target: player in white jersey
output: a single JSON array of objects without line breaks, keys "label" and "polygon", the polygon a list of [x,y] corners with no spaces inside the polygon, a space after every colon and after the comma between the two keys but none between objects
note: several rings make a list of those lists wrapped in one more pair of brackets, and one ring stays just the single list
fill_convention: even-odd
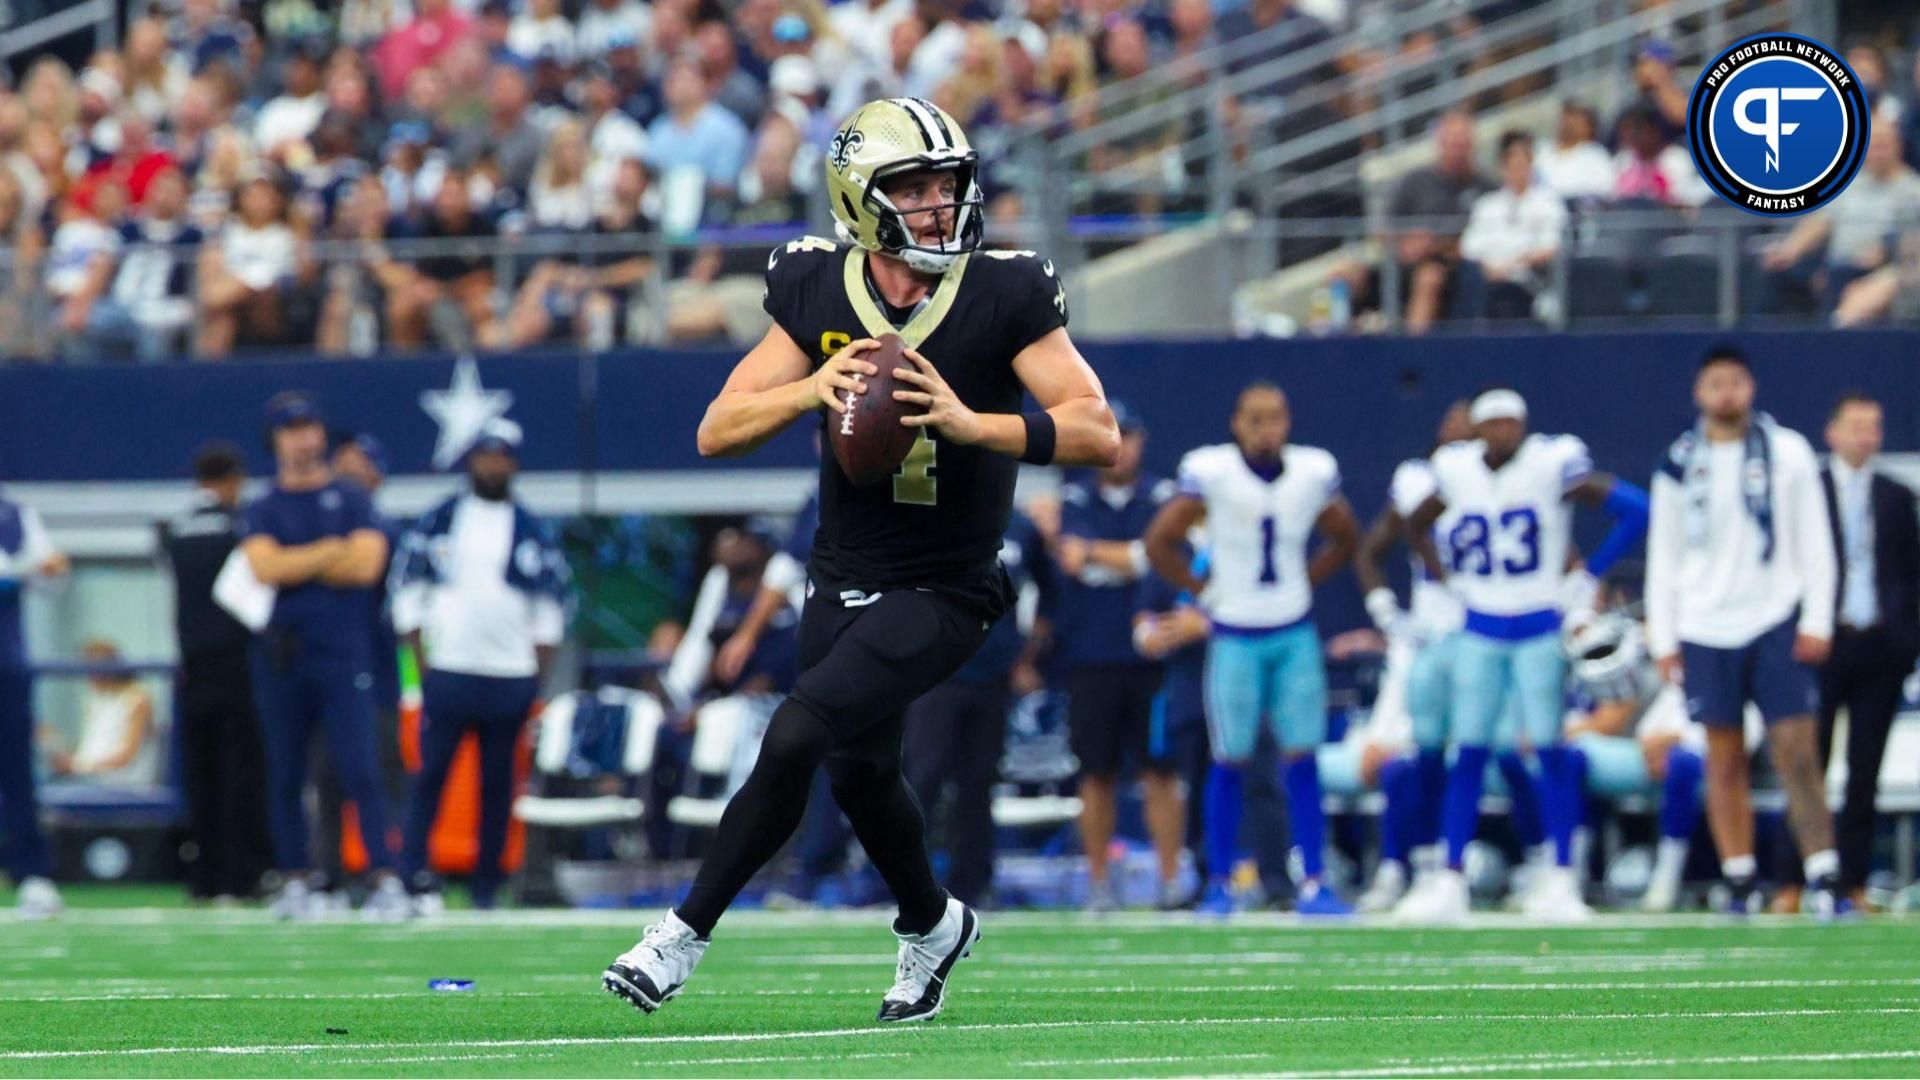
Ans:
[{"label": "player in white jersey", "polygon": [[[1207,712],[1214,758],[1205,800],[1211,882],[1202,907],[1224,913],[1234,906],[1224,875],[1233,865],[1241,807],[1241,770],[1252,755],[1262,722],[1270,724],[1281,749],[1292,836],[1305,870],[1296,909],[1303,914],[1345,914],[1351,909],[1322,884],[1325,824],[1315,751],[1326,735],[1326,679],[1321,642],[1312,618],[1312,589],[1346,564],[1358,544],[1359,524],[1341,491],[1338,466],[1323,449],[1288,443],[1292,418],[1286,396],[1272,383],[1256,382],[1241,391],[1231,420],[1234,442],[1195,449],[1180,464],[1178,493],[1165,504],[1147,531],[1146,548],[1155,568],[1169,582],[1197,596],[1212,625],[1205,678]],[[1180,544],[1205,519],[1212,564],[1204,582],[1193,574]],[[1308,549],[1317,531],[1326,541],[1309,560]]]},{"label": "player in white jersey", "polygon": [[[1386,555],[1404,538],[1406,519],[1437,489],[1428,456],[1402,461],[1393,474],[1388,502],[1370,526],[1355,558],[1355,571],[1366,597],[1366,609],[1387,640],[1386,664],[1373,712],[1376,718],[1402,716],[1416,750],[1407,796],[1413,803],[1406,821],[1412,835],[1398,838],[1426,871],[1441,865],[1437,849],[1441,801],[1444,795],[1450,656],[1454,637],[1464,621],[1464,609],[1449,587],[1431,576],[1417,555],[1410,558],[1410,606],[1403,610],[1389,585],[1383,568]],[[1394,856],[1383,839],[1382,856],[1370,888],[1358,903],[1361,911],[1384,910],[1398,901],[1409,885],[1411,866]],[[1447,410],[1436,433],[1434,448],[1472,438],[1468,402],[1460,401]],[[1452,527],[1451,512],[1434,523],[1436,543]],[[1391,824],[1382,818],[1383,837]]]},{"label": "player in white jersey", "polygon": [[[1449,772],[1443,819],[1448,864],[1418,905],[1403,905],[1403,915],[1418,919],[1457,919],[1468,912],[1468,889],[1462,871],[1466,845],[1473,838],[1496,722],[1513,696],[1524,742],[1535,750],[1541,770],[1542,815],[1554,844],[1556,865],[1532,896],[1528,913],[1550,917],[1578,917],[1588,913],[1571,867],[1573,834],[1581,806],[1579,786],[1561,742],[1565,664],[1560,642],[1563,609],[1590,613],[1594,584],[1588,573],[1567,574],[1573,502],[1605,507],[1614,517],[1614,529],[1587,562],[1591,574],[1601,574],[1638,543],[1646,524],[1647,495],[1634,485],[1593,470],[1586,447],[1576,436],[1527,435],[1525,399],[1509,388],[1495,388],[1476,397],[1469,413],[1477,439],[1440,448],[1432,457],[1437,489],[1407,520],[1411,540],[1434,576],[1448,581],[1467,609],[1463,629],[1453,648],[1450,722],[1455,753]],[[1444,563],[1431,530],[1451,512]]]}]

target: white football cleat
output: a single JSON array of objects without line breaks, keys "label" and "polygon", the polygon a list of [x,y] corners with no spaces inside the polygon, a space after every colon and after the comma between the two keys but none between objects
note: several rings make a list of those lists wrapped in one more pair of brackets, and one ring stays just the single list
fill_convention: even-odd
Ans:
[{"label": "white football cleat", "polygon": [[302,921],[312,919],[324,914],[315,895],[304,878],[295,875],[285,881],[269,906],[269,911],[273,918],[283,921]]},{"label": "white football cleat", "polygon": [[1427,877],[1393,909],[1392,916],[1396,922],[1415,924],[1451,924],[1465,922],[1471,914],[1471,899],[1468,884],[1463,873],[1449,868],[1436,871]]},{"label": "white football cleat", "polygon": [[46,920],[58,917],[64,910],[64,903],[58,890],[52,881],[44,877],[34,876],[23,878],[19,883],[17,899],[17,910],[21,918],[35,921]]},{"label": "white football cleat", "polygon": [[404,885],[396,875],[388,873],[382,875],[376,886],[367,896],[360,909],[361,919],[370,922],[405,922],[414,915],[414,904]]},{"label": "white football cleat", "polygon": [[1578,922],[1591,919],[1594,913],[1584,900],[1578,877],[1572,869],[1556,866],[1541,870],[1536,885],[1531,889],[1521,912],[1531,918],[1559,922]]},{"label": "white football cleat", "polygon": [[1377,868],[1369,888],[1357,899],[1355,907],[1358,912],[1364,914],[1380,913],[1390,911],[1408,893],[1406,868],[1399,861],[1382,861]]},{"label": "white football cleat", "polygon": [[710,940],[703,940],[673,912],[669,911],[660,921],[647,928],[641,941],[614,961],[603,974],[603,988],[623,998],[642,1011],[649,1014],[678,995],[710,944]]},{"label": "white football cleat", "polygon": [[958,961],[969,956],[971,948],[980,939],[979,922],[973,911],[959,900],[948,897],[943,918],[925,935],[896,934],[899,940],[895,981],[885,996],[876,1019],[884,1023],[928,1021],[938,1015],[943,1006],[947,978]]}]

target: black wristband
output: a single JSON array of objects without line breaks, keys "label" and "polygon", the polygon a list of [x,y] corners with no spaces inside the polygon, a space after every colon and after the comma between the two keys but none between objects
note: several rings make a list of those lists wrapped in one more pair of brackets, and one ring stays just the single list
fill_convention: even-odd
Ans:
[{"label": "black wristband", "polygon": [[1055,455],[1057,433],[1054,417],[1043,411],[1023,414],[1026,440],[1024,451],[1019,456],[1019,460],[1025,463],[1039,465],[1051,465]]}]

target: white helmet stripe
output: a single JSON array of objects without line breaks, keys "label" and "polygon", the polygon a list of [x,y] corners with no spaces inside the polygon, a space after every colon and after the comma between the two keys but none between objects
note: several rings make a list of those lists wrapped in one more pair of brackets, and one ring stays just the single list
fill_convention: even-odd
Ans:
[{"label": "white helmet stripe", "polygon": [[929,145],[929,149],[934,151],[952,149],[952,144],[945,136],[945,125],[939,122],[935,115],[916,99],[903,97],[892,100],[910,114],[919,126]]}]

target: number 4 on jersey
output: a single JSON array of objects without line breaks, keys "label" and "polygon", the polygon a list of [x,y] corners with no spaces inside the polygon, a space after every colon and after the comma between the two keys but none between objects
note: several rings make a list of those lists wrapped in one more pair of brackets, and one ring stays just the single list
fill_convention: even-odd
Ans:
[{"label": "number 4 on jersey", "polygon": [[933,506],[937,503],[937,480],[933,474],[936,462],[937,445],[930,436],[927,429],[923,427],[893,479],[894,502],[902,504]]}]

